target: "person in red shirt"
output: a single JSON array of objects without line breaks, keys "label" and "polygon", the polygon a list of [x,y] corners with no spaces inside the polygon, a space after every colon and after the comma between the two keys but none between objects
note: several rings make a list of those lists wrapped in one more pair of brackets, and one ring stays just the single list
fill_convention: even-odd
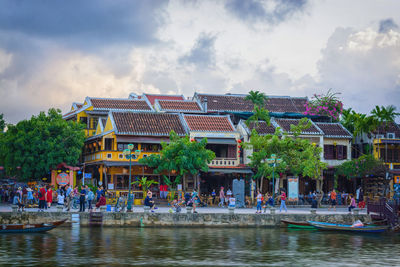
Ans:
[{"label": "person in red shirt", "polygon": [[100,208],[100,206],[105,206],[106,204],[106,199],[103,193],[100,198],[99,199],[99,200],[96,204],[96,208]]},{"label": "person in red shirt", "polygon": [[46,197],[47,207],[50,209],[52,203],[53,197],[53,192],[50,186],[45,187],[47,188]]},{"label": "person in red shirt", "polygon": [[39,201],[39,211],[44,211],[46,204],[46,190],[44,186],[41,186],[38,193]]},{"label": "person in red shirt", "polygon": [[286,209],[285,210],[287,213],[287,208],[285,203],[286,199],[286,195],[285,191],[282,191],[280,198],[281,200],[280,211],[281,213],[282,209]]}]

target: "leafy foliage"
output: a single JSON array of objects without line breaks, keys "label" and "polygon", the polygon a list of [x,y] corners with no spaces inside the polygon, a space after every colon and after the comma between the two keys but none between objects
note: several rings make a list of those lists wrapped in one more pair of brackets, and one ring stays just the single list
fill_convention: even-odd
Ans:
[{"label": "leafy foliage", "polygon": [[256,106],[260,107],[264,107],[264,102],[268,99],[266,95],[264,93],[257,91],[250,91],[248,95],[245,98],[245,100],[249,100],[250,101]]},{"label": "leafy foliage", "polygon": [[263,93],[258,92],[260,91],[250,91],[248,95],[245,98],[245,100],[250,100],[254,105],[253,111],[253,115],[249,117],[246,121],[246,125],[249,126],[251,122],[255,122],[258,125],[259,120],[265,121],[269,126],[270,122],[269,112],[268,110],[264,108],[264,103],[267,99],[267,96]]},{"label": "leafy foliage", "polygon": [[337,96],[340,93],[333,93],[330,88],[327,93],[323,95],[319,95],[315,94],[306,106],[306,110],[304,114],[307,115],[321,115],[331,117],[334,121],[338,121],[341,114],[343,110],[343,103],[339,100]]},{"label": "leafy foliage", "polygon": [[381,160],[375,159],[373,155],[363,155],[356,159],[352,159],[351,161],[347,161],[340,165],[337,169],[337,175],[341,175],[349,178],[360,177],[364,177],[368,175],[385,175],[387,168]]},{"label": "leafy foliage", "polygon": [[62,119],[61,111],[57,109],[49,109],[48,114],[41,112],[38,116],[34,116],[29,120],[25,120],[21,121],[15,125],[8,125],[8,130],[4,134],[0,135],[0,164],[4,165],[8,175],[17,175],[22,178],[27,179],[31,178],[36,179],[40,178],[47,174],[50,170],[60,163],[64,162],[69,165],[73,165],[77,164],[85,138],[83,125],[72,121],[66,121]]},{"label": "leafy foliage", "polygon": [[199,171],[208,171],[208,165],[215,156],[214,152],[205,148],[208,139],[204,138],[199,143],[194,140],[189,140],[188,136],[181,138],[173,131],[170,132],[170,143],[162,143],[162,149],[159,155],[152,155],[148,157],[140,159],[139,162],[153,168],[155,173],[160,173],[165,172],[172,173],[170,172],[176,173],[176,179],[172,182],[169,177],[163,176],[164,180],[170,187],[175,188],[181,181],[182,177],[188,174],[197,175]]},{"label": "leafy foliage", "polygon": [[6,125],[5,121],[3,117],[3,114],[0,114],[0,132],[1,134],[4,130]]},{"label": "leafy foliage", "polygon": [[134,184],[135,184],[142,188],[143,194],[143,198],[145,198],[148,190],[153,184],[158,184],[158,182],[151,180],[146,177],[142,177],[137,180],[131,183]]},{"label": "leafy foliage", "polygon": [[273,168],[266,160],[274,154],[283,161],[277,166],[276,165],[275,171],[279,173],[289,172],[298,175],[308,176],[315,179],[319,178],[323,169],[326,169],[327,165],[319,160],[322,149],[310,143],[310,141],[299,137],[302,132],[303,131],[311,126],[311,123],[306,117],[300,120],[299,125],[291,125],[291,136],[284,132],[283,134],[279,127],[274,134],[263,135],[259,135],[256,130],[253,130],[251,135],[250,142],[244,144],[244,147],[249,148],[253,148],[253,153],[249,157],[251,161],[249,165],[256,170],[254,178],[261,178],[265,177],[270,178],[272,177]]}]

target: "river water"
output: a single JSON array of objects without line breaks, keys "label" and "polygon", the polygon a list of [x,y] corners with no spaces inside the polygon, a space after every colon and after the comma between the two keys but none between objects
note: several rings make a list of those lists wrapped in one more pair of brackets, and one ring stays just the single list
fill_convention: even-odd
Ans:
[{"label": "river water", "polygon": [[370,235],[341,234],[308,230],[276,229],[255,228],[247,229],[230,228],[226,229],[214,228],[81,228],[77,227],[67,228],[57,228],[45,234],[0,234],[0,266],[14,265],[21,266],[117,266],[125,265],[148,266],[305,266],[400,266],[400,234],[383,234],[378,236]]}]

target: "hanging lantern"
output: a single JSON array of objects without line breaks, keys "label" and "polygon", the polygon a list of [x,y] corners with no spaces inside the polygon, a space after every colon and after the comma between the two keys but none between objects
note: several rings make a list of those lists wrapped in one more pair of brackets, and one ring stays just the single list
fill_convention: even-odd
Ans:
[{"label": "hanging lantern", "polygon": [[239,143],[239,144],[243,142],[239,139],[238,141],[237,139],[237,143]]},{"label": "hanging lantern", "polygon": [[241,148],[241,145],[238,145],[238,148]]},{"label": "hanging lantern", "polygon": [[195,139],[191,138],[193,139],[190,139],[191,142],[195,142]]},{"label": "hanging lantern", "polygon": [[17,166],[16,169],[20,170],[21,168],[21,166]]},{"label": "hanging lantern", "polygon": [[3,166],[0,166],[0,171],[5,169],[4,168]]},{"label": "hanging lantern", "polygon": [[57,170],[58,173],[61,173],[61,170]]}]

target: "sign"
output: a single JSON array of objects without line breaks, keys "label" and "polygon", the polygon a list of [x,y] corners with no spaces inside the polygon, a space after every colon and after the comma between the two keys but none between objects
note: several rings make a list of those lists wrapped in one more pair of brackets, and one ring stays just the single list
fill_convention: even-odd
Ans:
[{"label": "sign", "polygon": [[177,186],[177,190],[180,191],[182,191],[182,184],[178,184]]},{"label": "sign", "polygon": [[113,183],[109,183],[108,186],[109,191],[110,190],[114,190],[114,184]]},{"label": "sign", "polygon": [[288,197],[289,201],[298,201],[298,184],[299,178],[297,177],[288,177]]},{"label": "sign", "polygon": [[396,184],[400,184],[400,176],[399,175],[395,175],[397,176],[394,176],[394,183]]},{"label": "sign", "polygon": [[85,173],[84,178],[87,179],[91,179],[92,177],[92,173]]},{"label": "sign", "polygon": [[62,186],[67,185],[65,184],[69,184],[69,175],[66,173],[61,173],[57,175],[56,180],[57,184],[61,185]]},{"label": "sign", "polygon": [[102,186],[102,181],[100,181],[98,182],[99,186]]}]

